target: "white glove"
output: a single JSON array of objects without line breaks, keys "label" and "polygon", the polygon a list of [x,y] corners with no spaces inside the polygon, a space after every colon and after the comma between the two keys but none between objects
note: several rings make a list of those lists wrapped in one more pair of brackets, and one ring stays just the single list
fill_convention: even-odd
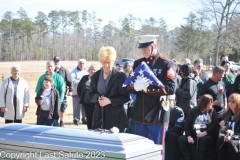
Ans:
[{"label": "white glove", "polygon": [[147,88],[149,85],[149,80],[145,77],[139,77],[141,78],[138,77],[134,83],[134,89],[137,91],[142,91],[142,90],[146,92],[147,92]]}]

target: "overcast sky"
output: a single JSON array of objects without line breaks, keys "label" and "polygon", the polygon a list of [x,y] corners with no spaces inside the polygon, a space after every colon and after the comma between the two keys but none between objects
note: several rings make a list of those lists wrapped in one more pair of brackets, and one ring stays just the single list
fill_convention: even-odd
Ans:
[{"label": "overcast sky", "polygon": [[166,21],[169,30],[186,23],[183,18],[188,16],[189,12],[194,11],[187,2],[187,0],[0,0],[0,16],[2,17],[6,11],[11,11],[16,14],[20,7],[23,7],[27,12],[29,17],[33,19],[37,14],[38,11],[41,11],[47,14],[52,10],[60,10],[79,11],[86,10],[89,12],[95,11],[98,18],[103,19],[103,23],[107,24],[110,20],[118,24],[119,18],[124,17],[130,14],[137,18],[141,18],[142,20],[149,19],[151,16],[157,20],[162,17]]}]

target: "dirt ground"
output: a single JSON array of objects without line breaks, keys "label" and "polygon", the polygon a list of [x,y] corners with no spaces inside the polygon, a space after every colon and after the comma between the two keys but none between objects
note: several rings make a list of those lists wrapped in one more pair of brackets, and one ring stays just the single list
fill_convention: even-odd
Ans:
[{"label": "dirt ground", "polygon": [[[3,80],[11,75],[10,73],[10,69],[13,64],[17,64],[20,65],[21,69],[20,77],[23,77],[27,82],[29,87],[30,93],[30,104],[27,113],[25,114],[25,118],[23,119],[23,123],[30,124],[36,124],[36,114],[35,116],[37,106],[35,103],[34,99],[36,94],[35,92],[35,88],[37,83],[38,78],[46,71],[46,61],[22,61],[20,62],[17,61],[13,62],[0,62],[0,74],[1,78],[0,80],[0,84],[1,86]],[[72,98],[68,96],[68,106],[65,115],[64,120],[64,124],[65,128],[66,128],[87,129],[86,125],[81,124],[77,126],[73,124],[73,115],[72,102]],[[61,61],[61,65],[68,69],[71,73],[72,69],[76,67],[78,63],[77,61]],[[97,64],[100,68],[100,63],[98,62],[87,62],[86,67],[87,68],[92,64]],[[0,124],[4,124],[4,119],[0,117]]]}]

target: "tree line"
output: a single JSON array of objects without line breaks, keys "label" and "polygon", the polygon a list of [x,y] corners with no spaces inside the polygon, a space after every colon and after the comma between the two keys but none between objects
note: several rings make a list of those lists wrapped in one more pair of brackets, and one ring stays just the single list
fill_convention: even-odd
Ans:
[{"label": "tree line", "polygon": [[97,17],[96,12],[88,12],[87,10],[77,11],[53,10],[46,14],[41,11],[37,12],[37,16],[32,19],[28,16],[27,11],[21,8],[15,13],[8,11],[3,14],[0,24],[0,61],[46,60],[51,59],[56,55],[60,56],[62,60],[76,60],[80,58],[85,58],[90,61],[98,60],[98,52],[100,47],[108,45],[113,47],[117,50],[118,59],[125,58],[132,58],[136,59],[140,57],[141,53],[137,48],[137,40],[135,36],[145,34],[156,34],[161,36],[158,39],[158,47],[161,53],[170,58],[174,58],[181,62],[185,57],[193,60],[200,58],[204,59],[206,64],[209,62],[210,56],[213,60],[214,64],[217,64],[219,55],[224,54],[229,55],[230,59],[238,62],[240,55],[240,28],[240,21],[239,16],[240,10],[239,6],[240,0],[198,0],[201,5],[198,9],[191,12],[185,17],[185,23],[169,31],[167,24],[163,18],[156,19],[152,17],[143,20],[130,14],[118,19],[118,25],[111,21],[104,25],[102,24],[103,20]]}]

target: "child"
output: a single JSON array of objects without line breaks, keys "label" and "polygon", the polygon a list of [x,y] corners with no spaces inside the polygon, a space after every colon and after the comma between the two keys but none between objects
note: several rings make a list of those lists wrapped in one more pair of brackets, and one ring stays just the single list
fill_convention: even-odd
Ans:
[{"label": "child", "polygon": [[35,101],[38,106],[37,109],[36,113],[37,117],[37,125],[42,125],[55,126],[58,121],[59,117],[60,109],[60,101],[59,92],[55,89],[53,87],[53,80],[51,76],[48,75],[44,77],[44,82],[42,89],[38,92],[36,98],[35,96]]}]

